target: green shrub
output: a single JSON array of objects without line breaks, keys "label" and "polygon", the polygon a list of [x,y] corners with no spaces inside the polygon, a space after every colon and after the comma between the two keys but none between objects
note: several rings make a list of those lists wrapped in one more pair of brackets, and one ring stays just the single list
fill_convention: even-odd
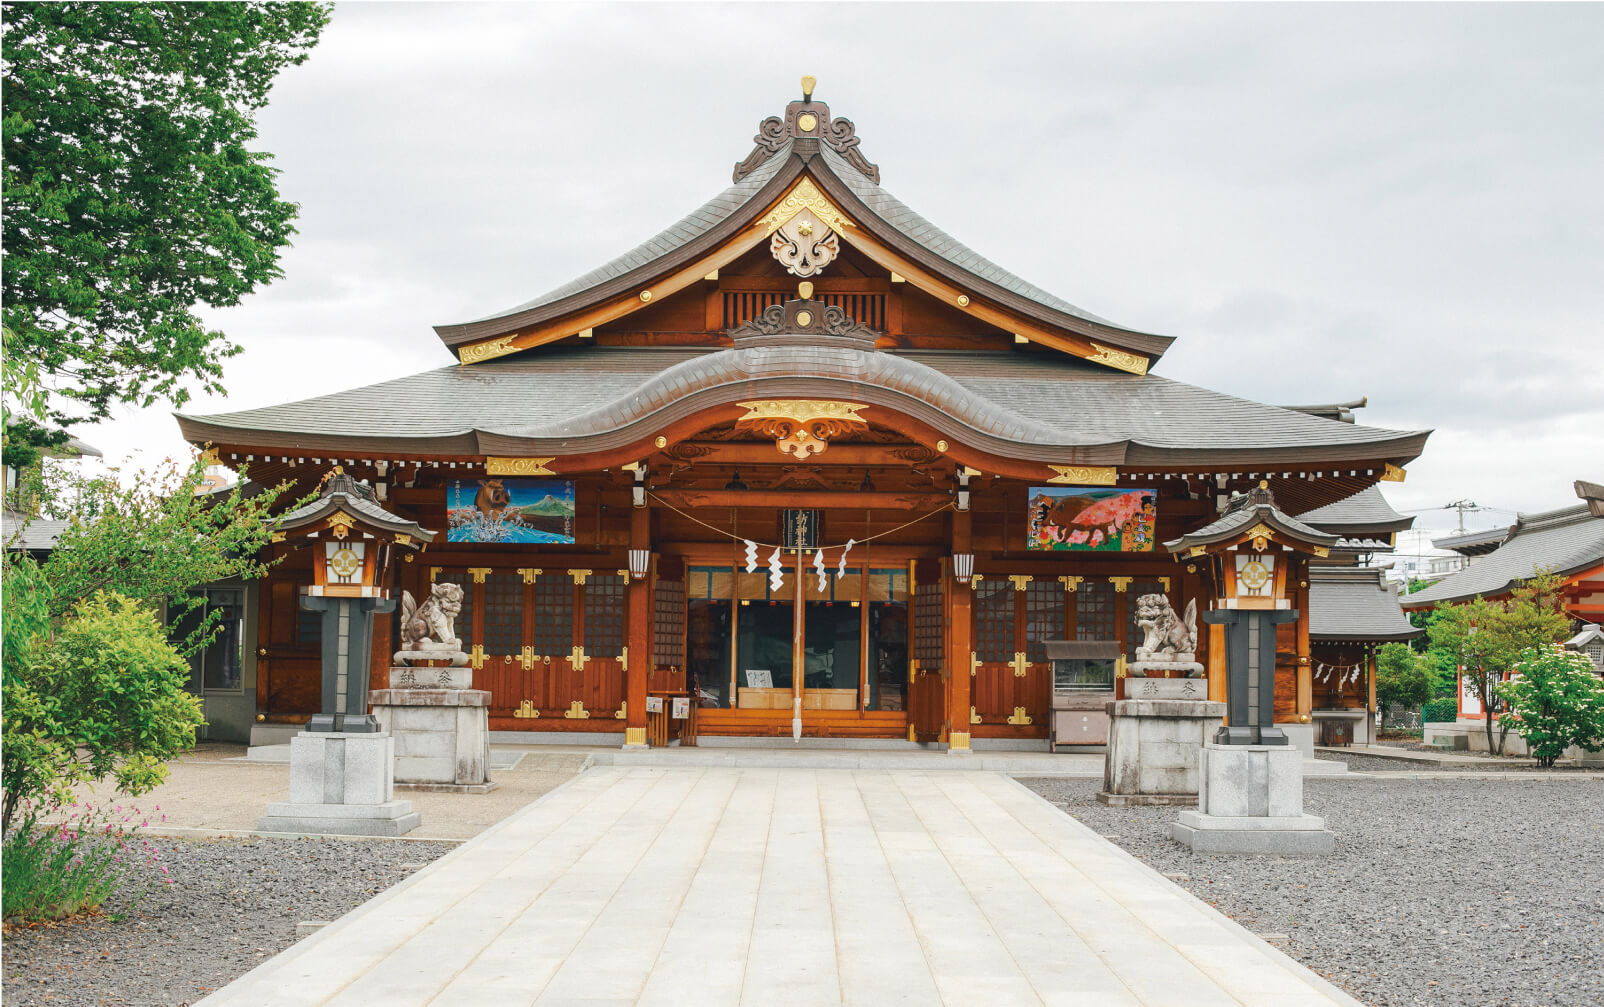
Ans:
[{"label": "green shrub", "polygon": [[[119,790],[134,795],[147,792],[166,778],[164,761],[193,746],[197,727],[203,723],[199,698],[186,692],[189,666],[168,641],[163,628],[148,608],[120,595],[101,593],[80,604],[51,637],[36,636],[27,654],[6,654],[4,681],[3,751],[0,755],[0,780],[4,787],[4,826],[8,829],[21,800],[66,804],[73,786],[111,777]],[[6,605],[12,604],[11,582],[8,577]]]},{"label": "green shrub", "polygon": [[[1,913],[6,920],[60,920],[80,913],[97,911],[113,893],[122,890],[129,908],[144,896],[152,879],[172,884],[168,868],[160,863],[159,850],[148,838],[138,836],[137,829],[149,823],[136,808],[119,806],[111,809],[75,804],[62,806],[24,802],[21,821],[0,847]],[[53,820],[41,821],[41,815],[51,815]]]},{"label": "green shrub", "polygon": [[1457,699],[1452,697],[1429,700],[1422,706],[1422,723],[1446,722],[1451,723],[1457,719]]},{"label": "green shrub", "polygon": [[1524,651],[1515,667],[1516,678],[1499,686],[1499,693],[1510,709],[1500,720],[1504,729],[1517,731],[1526,741],[1534,758],[1547,768],[1572,745],[1594,750],[1604,746],[1604,687],[1588,656],[1551,646]]}]

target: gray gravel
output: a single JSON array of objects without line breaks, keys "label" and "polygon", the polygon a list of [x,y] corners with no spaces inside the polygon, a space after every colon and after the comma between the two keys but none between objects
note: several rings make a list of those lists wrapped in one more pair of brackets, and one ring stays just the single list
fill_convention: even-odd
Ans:
[{"label": "gray gravel", "polygon": [[1599,1007],[1604,995],[1604,779],[1560,776],[1452,780],[1308,778],[1305,787],[1305,810],[1325,817],[1338,838],[1334,855],[1313,859],[1196,855],[1168,838],[1163,829],[1178,814],[1175,808],[1110,809],[1095,802],[1099,781],[1053,778],[1020,781],[1162,873],[1187,875],[1177,883],[1260,935],[1286,935],[1275,943],[1299,961],[1371,1005],[1519,1005],[1523,1007]]},{"label": "gray gravel", "polygon": [[[455,843],[289,839],[156,840],[175,884],[151,886],[148,894],[122,921],[100,918],[5,933],[3,995],[6,1005],[187,1005],[234,979],[297,941],[296,923],[309,920],[332,921],[409,875],[412,871],[453,849]],[[113,913],[128,909],[114,897],[106,908]]]},{"label": "gray gravel", "polygon": [[1541,768],[1531,761],[1480,759],[1473,762],[1449,762],[1420,759],[1393,758],[1357,753],[1335,753],[1322,750],[1316,754],[1317,759],[1345,762],[1353,772],[1511,772],[1551,774],[1562,774],[1581,771],[1580,767],[1569,765]]}]

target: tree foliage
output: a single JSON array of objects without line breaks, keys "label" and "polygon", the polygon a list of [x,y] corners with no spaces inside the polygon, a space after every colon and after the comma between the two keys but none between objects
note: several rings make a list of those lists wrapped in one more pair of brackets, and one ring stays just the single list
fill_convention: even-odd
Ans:
[{"label": "tree foliage", "polygon": [[1515,730],[1522,736],[1541,765],[1548,767],[1572,745],[1595,750],[1604,746],[1604,687],[1589,657],[1549,646],[1524,651],[1517,663],[1516,677],[1497,688],[1508,708],[1502,719],[1506,730]]},{"label": "tree foliage", "polygon": [[112,402],[186,401],[186,380],[219,392],[222,362],[239,350],[222,332],[205,328],[193,309],[234,305],[250,290],[281,275],[277,257],[294,232],[295,205],[279,198],[269,155],[246,147],[256,136],[255,119],[278,72],[305,60],[329,17],[330,5],[315,3],[138,3],[53,2],[3,4],[3,287],[7,389],[29,367],[50,395],[53,421],[105,417]]},{"label": "tree foliage", "polygon": [[1570,620],[1563,610],[1561,590],[1563,580],[1547,571],[1539,571],[1530,579],[1514,587],[1509,600],[1490,602],[1478,596],[1470,602],[1440,606],[1427,627],[1432,647],[1458,668],[1461,677],[1470,684],[1486,712],[1485,727],[1490,752],[1502,753],[1508,726],[1494,738],[1494,717],[1504,709],[1504,700],[1498,688],[1524,651],[1549,646],[1563,640],[1570,632]]},{"label": "tree foliage", "polygon": [[1394,642],[1383,645],[1376,655],[1376,691],[1377,701],[1384,711],[1389,707],[1420,708],[1433,694],[1436,687],[1429,663],[1407,643]]}]

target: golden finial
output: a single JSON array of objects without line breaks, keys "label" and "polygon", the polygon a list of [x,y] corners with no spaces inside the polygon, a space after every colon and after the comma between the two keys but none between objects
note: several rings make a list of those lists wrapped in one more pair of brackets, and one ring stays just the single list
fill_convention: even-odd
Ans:
[{"label": "golden finial", "polygon": [[801,77],[801,84],[804,101],[811,101],[811,96],[816,86],[817,81],[814,76],[809,75]]},{"label": "golden finial", "polygon": [[801,281],[798,286],[798,294],[800,299],[805,300],[812,300],[814,289],[814,284],[810,281]]}]

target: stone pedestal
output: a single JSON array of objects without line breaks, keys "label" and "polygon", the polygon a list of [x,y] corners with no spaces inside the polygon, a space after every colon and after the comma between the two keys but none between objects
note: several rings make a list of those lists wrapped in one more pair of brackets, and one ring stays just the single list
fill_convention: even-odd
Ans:
[{"label": "stone pedestal", "polygon": [[[393,688],[373,691],[369,696],[378,722],[394,738],[394,777],[397,784],[413,789],[485,794],[497,787],[489,778],[488,708],[491,692],[461,688]],[[421,672],[454,672],[460,669],[406,669]],[[392,670],[392,682],[400,670]]]},{"label": "stone pedestal", "polygon": [[1334,848],[1334,833],[1326,829],[1323,818],[1302,813],[1302,754],[1296,747],[1205,744],[1200,757],[1201,784],[1198,811],[1182,811],[1177,822],[1170,824],[1170,836],[1198,853],[1274,854],[1288,856],[1328,855]]},{"label": "stone pedestal", "polygon": [[393,799],[394,739],[382,733],[305,732],[291,739],[291,766],[290,801],[269,804],[267,814],[258,821],[258,831],[381,836],[400,836],[421,825],[421,816],[413,811],[411,801]]},{"label": "stone pedestal", "polygon": [[[1105,766],[1104,790],[1097,795],[1099,802],[1115,807],[1143,804],[1196,805],[1199,792],[1199,754],[1209,735],[1217,728],[1225,712],[1225,704],[1203,700],[1169,700],[1130,699],[1105,703],[1105,709],[1111,718]],[[1198,680],[1170,680],[1175,686]]]}]

